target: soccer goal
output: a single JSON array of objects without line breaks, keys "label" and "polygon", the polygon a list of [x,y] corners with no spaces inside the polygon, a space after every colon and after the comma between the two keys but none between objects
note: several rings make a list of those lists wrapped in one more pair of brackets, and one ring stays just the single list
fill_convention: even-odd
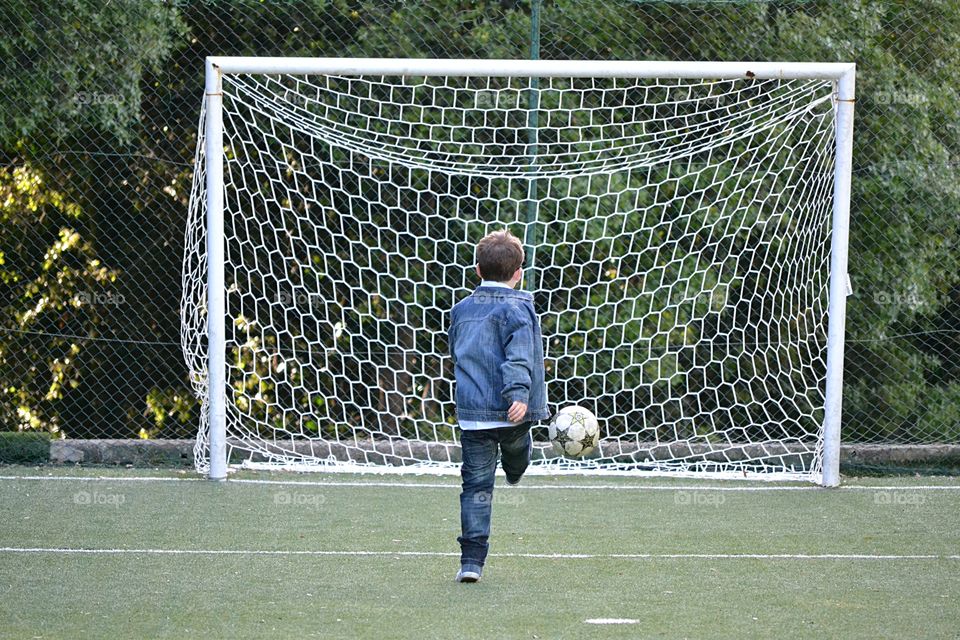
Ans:
[{"label": "soccer goal", "polygon": [[198,469],[213,478],[225,478],[228,464],[306,469],[423,473],[456,471],[459,458],[451,365],[446,342],[448,310],[475,287],[474,244],[488,231],[508,227],[525,242],[525,288],[533,292],[544,335],[549,406],[583,405],[599,418],[602,442],[592,458],[575,460],[555,456],[538,429],[532,472],[658,474],[807,480],[833,486],[838,481],[855,65],[841,63],[649,62],[208,57],[183,270],[182,343],[195,390],[204,407],[196,448]]}]

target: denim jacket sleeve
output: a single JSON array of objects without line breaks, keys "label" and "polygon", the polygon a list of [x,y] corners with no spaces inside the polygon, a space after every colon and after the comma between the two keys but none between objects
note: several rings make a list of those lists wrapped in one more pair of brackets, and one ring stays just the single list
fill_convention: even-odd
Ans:
[{"label": "denim jacket sleeve", "polygon": [[533,343],[533,329],[530,318],[525,314],[523,309],[511,305],[510,312],[506,314],[505,321],[501,328],[505,358],[500,367],[504,386],[502,390],[502,397],[509,403],[518,401],[528,405],[531,382],[530,359]]}]

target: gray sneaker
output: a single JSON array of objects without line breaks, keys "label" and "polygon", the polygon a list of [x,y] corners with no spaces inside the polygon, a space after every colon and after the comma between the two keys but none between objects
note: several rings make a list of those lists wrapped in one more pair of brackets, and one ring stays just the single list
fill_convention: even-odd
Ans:
[{"label": "gray sneaker", "polygon": [[482,567],[475,565],[463,565],[458,571],[456,577],[456,582],[463,583],[474,583],[480,581],[482,572]]}]

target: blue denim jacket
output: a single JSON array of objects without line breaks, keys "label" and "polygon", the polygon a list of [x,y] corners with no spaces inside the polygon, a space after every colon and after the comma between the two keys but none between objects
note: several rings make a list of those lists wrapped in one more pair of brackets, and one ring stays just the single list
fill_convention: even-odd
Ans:
[{"label": "blue denim jacket", "polygon": [[456,407],[458,420],[467,421],[507,421],[507,409],[516,400],[529,406],[523,421],[536,421],[551,417],[547,409],[542,336],[530,293],[503,287],[480,286],[471,295],[457,303],[452,309],[449,328],[449,348],[453,359],[456,384]]}]

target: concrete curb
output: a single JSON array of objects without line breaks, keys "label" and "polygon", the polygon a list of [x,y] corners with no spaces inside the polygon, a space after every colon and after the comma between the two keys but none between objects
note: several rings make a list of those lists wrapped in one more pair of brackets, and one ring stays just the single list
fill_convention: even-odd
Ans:
[{"label": "concrete curb", "polygon": [[193,440],[164,440],[92,439],[88,440],[74,439],[52,440],[50,444],[50,462],[55,463],[105,464],[143,466],[193,466],[193,449],[195,444]]}]

